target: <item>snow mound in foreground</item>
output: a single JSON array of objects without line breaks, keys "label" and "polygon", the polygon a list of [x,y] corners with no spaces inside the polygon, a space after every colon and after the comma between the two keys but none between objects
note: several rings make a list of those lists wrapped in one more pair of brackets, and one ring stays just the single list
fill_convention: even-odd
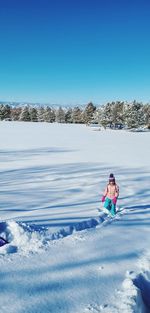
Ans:
[{"label": "snow mound in foreground", "polygon": [[[138,274],[134,279],[134,273],[130,276],[125,279],[122,286],[122,290],[117,292],[117,297],[116,305],[112,308],[111,312],[114,313],[146,313],[150,312],[150,300],[149,296],[150,292],[150,272],[144,273],[145,272]],[[110,309],[106,309],[108,310],[103,310],[103,312],[110,312]]]},{"label": "snow mound in foreground", "polygon": [[113,219],[109,216],[102,212],[100,216],[79,222],[72,224],[74,225],[69,225],[61,229],[54,233],[51,233],[50,228],[42,226],[36,225],[29,225],[25,223],[17,222],[13,220],[9,221],[4,221],[0,222],[0,236],[7,240],[9,243],[0,248],[0,254],[13,253],[19,252],[20,253],[25,254],[37,252],[42,248],[46,248],[52,240],[57,240],[71,235],[76,232],[94,228],[98,226],[104,226],[119,218],[119,213]]},{"label": "snow mound in foreground", "polygon": [[9,221],[4,221],[0,222],[0,236],[7,240],[9,243],[0,248],[0,254],[13,253],[19,252],[20,253],[25,254],[37,252],[39,251],[39,249],[48,247],[48,246],[52,240],[57,240],[71,235],[76,232],[89,229],[94,228],[100,225],[107,225],[105,224],[110,223],[114,220],[104,214],[103,214],[97,218],[93,218],[79,222],[61,229],[54,233],[51,233],[50,229],[43,226],[35,225],[29,225],[25,223],[19,223],[13,220]]},{"label": "snow mound in foreground", "polygon": [[20,224],[12,220],[13,221],[5,222],[1,222],[0,225],[0,235],[10,243],[0,248],[0,253],[4,254],[8,253],[12,253],[21,252],[22,254],[26,254],[30,252],[36,252],[41,248],[43,243],[42,236],[40,231],[35,231],[30,228],[31,227],[20,222]]},{"label": "snow mound in foreground", "polygon": [[149,299],[150,291],[150,271],[145,271],[147,272],[142,272],[137,275],[131,272],[127,273],[126,277],[122,285],[122,286],[121,290],[117,291],[115,295],[115,303],[112,303],[112,305],[108,305],[106,304],[98,306],[99,305],[91,305],[86,309],[84,313],[88,312],[99,313],[103,312],[104,313],[146,313],[150,312],[150,297]]},{"label": "snow mound in foreground", "polygon": [[0,236],[9,242],[9,243],[0,248],[0,254],[14,253],[18,252],[24,254],[32,253],[37,252],[42,248],[46,248],[51,241],[66,237],[70,235],[74,232],[83,230],[95,227],[99,224],[102,219],[98,221],[95,219],[91,219],[89,220],[80,222],[72,226],[69,226],[58,231],[52,234],[48,228],[35,225],[30,225],[23,223],[18,223],[14,221],[2,222],[0,224]]}]

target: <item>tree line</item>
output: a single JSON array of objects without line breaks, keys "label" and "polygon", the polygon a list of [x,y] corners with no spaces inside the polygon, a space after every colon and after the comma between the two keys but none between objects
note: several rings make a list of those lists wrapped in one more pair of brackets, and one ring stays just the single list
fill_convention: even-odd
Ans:
[{"label": "tree line", "polygon": [[135,100],[131,103],[124,102],[119,101],[108,103],[104,105],[100,106],[96,106],[91,102],[87,104],[84,108],[78,106],[66,108],[62,108],[61,105],[58,109],[48,106],[41,106],[37,107],[30,105],[14,107],[8,104],[0,104],[0,120],[13,121],[18,121],[45,122],[52,123],[56,122],[60,123],[93,124],[97,124],[102,125],[105,129],[106,127],[115,128],[121,128],[126,127],[130,128],[145,127],[143,126],[150,128],[150,104],[144,104]]}]

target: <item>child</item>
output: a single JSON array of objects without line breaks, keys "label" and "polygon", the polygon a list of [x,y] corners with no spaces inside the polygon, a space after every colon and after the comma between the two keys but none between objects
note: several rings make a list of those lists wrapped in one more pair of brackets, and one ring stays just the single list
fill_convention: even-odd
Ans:
[{"label": "child", "polygon": [[119,194],[119,186],[116,184],[114,175],[111,173],[109,177],[109,182],[106,188],[105,189],[102,199],[102,202],[104,202],[104,207],[110,212],[112,216],[115,216],[116,212],[116,205]]}]

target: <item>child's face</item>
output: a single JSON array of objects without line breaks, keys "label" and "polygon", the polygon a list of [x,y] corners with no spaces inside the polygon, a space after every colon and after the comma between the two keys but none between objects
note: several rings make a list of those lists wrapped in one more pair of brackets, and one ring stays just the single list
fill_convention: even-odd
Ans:
[{"label": "child's face", "polygon": [[109,181],[110,186],[111,185],[114,185],[114,181]]}]

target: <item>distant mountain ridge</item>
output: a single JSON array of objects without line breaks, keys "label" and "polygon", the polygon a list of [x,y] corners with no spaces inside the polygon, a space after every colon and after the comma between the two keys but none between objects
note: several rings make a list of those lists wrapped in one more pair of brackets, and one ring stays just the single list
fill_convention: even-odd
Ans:
[{"label": "distant mountain ridge", "polygon": [[84,108],[87,104],[80,104],[72,105],[66,104],[66,105],[50,103],[31,102],[23,102],[7,101],[0,101],[0,105],[8,105],[14,108],[17,107],[15,108],[19,107],[30,106],[38,108],[39,107],[50,107],[56,109],[58,109],[60,107],[66,109],[76,107]]}]

